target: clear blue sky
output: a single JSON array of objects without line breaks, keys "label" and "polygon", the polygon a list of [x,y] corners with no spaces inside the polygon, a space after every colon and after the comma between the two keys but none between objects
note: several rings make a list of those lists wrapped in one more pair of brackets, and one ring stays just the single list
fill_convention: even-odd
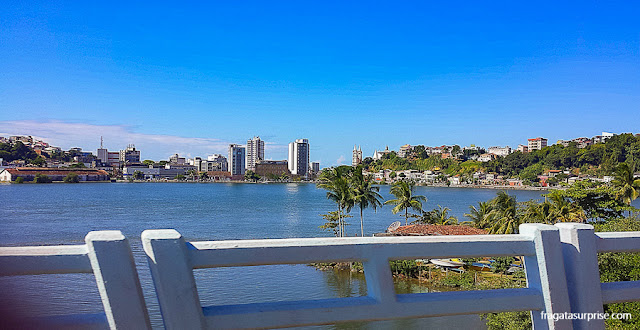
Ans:
[{"label": "clear blue sky", "polygon": [[267,158],[286,159],[286,144],[297,138],[309,138],[311,145],[311,159],[329,167],[343,158],[349,163],[353,144],[361,144],[366,157],[386,145],[395,150],[402,144],[517,145],[531,137],[544,136],[551,141],[608,132],[640,132],[640,6],[638,2],[505,2],[451,3],[345,2],[272,2],[222,1],[203,5],[118,2],[68,1],[7,2],[0,9],[0,134],[30,134],[43,137],[63,147],[80,146],[94,151],[102,134],[109,149],[119,149],[132,142],[142,149],[143,158],[164,159],[174,152],[197,156],[226,151],[226,143],[244,143],[255,134],[268,142]]}]

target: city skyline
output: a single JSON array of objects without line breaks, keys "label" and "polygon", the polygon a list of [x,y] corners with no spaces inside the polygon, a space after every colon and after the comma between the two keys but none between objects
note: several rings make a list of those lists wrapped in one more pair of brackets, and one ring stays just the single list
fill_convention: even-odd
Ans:
[{"label": "city skyline", "polygon": [[365,5],[361,4],[229,3],[171,7],[145,4],[129,5],[126,14],[112,4],[72,4],[56,2],[41,4],[18,4],[3,6],[0,41],[0,135],[34,135],[66,149],[76,147],[96,151],[102,135],[107,149],[118,150],[133,142],[143,153],[142,158],[165,159],[176,153],[189,157],[224,154],[230,143],[244,144],[253,135],[265,140],[265,159],[287,159],[287,144],[301,137],[309,139],[311,160],[320,162],[322,167],[350,163],[352,144],[362,145],[364,158],[387,145],[396,150],[400,145],[448,145],[515,146],[542,135],[550,141],[608,133],[636,132],[640,124],[640,23],[635,17],[640,5],[634,3],[582,4],[471,4],[455,9],[445,4]]}]

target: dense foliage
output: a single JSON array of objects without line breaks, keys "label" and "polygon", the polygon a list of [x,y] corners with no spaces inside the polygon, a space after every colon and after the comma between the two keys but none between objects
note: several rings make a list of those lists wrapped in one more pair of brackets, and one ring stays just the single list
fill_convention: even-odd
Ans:
[{"label": "dense foliage", "polygon": [[7,143],[0,143],[0,157],[5,161],[10,162],[16,160],[24,160],[28,162],[35,161],[39,156],[36,152],[19,141],[12,145]]},{"label": "dense foliage", "polygon": [[633,169],[640,164],[640,138],[631,134],[614,135],[604,143],[593,144],[581,149],[572,141],[568,146],[558,145],[553,145],[528,153],[514,152],[504,157],[500,157],[485,163],[470,160],[471,156],[484,152],[484,150],[465,150],[457,154],[457,159],[444,158],[439,154],[428,156],[424,146],[416,146],[407,158],[398,157],[395,152],[383,155],[381,159],[375,161],[371,158],[366,158],[362,161],[366,170],[373,171],[388,169],[395,171],[404,170],[438,170],[450,175],[468,175],[477,171],[500,174],[512,177],[516,177],[533,182],[538,180],[537,176],[541,174],[548,169],[571,169],[576,173],[600,176],[613,174],[619,163],[626,163]]}]

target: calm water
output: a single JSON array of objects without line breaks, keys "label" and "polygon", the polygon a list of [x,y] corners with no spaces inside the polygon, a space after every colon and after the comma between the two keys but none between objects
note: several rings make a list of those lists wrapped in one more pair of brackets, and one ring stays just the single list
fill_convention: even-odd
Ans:
[{"label": "calm water", "polygon": [[[162,327],[152,284],[140,243],[140,233],[146,229],[174,228],[189,240],[211,240],[332,236],[318,228],[324,221],[319,215],[335,209],[335,205],[325,198],[325,192],[310,184],[270,184],[118,183],[88,183],[73,185],[58,184],[40,185],[0,185],[0,246],[66,244],[82,244],[86,233],[93,230],[121,230],[131,242],[154,327]],[[366,285],[362,276],[348,272],[320,271],[306,265],[278,265],[268,266],[196,270],[195,274],[203,306],[209,305],[327,298],[366,295]],[[19,276],[0,279],[0,307],[18,315],[38,313],[45,315],[101,311],[101,304],[92,276],[88,274]],[[486,189],[439,188],[417,187],[417,193],[429,198],[424,209],[431,209],[441,205],[452,209],[451,213],[462,219],[469,206],[493,198],[497,191]],[[391,213],[391,207],[386,206],[376,212],[365,210],[365,235],[383,232],[391,222],[403,219]],[[433,319],[346,325],[347,328],[408,327],[445,327],[453,325],[447,317]],[[509,191],[521,201],[540,198],[542,191]],[[398,293],[426,291],[419,284],[397,283]],[[359,233],[359,212],[353,212],[352,225],[348,229],[349,236]],[[477,317],[464,317],[461,321],[472,327],[478,327],[482,324]],[[390,198],[388,186],[382,186],[381,193],[385,199]]]}]

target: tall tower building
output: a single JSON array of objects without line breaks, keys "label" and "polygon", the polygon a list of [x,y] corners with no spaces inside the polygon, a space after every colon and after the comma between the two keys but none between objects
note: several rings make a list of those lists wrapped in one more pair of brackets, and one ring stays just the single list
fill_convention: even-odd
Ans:
[{"label": "tall tower building", "polygon": [[293,175],[297,175],[302,176],[308,178],[310,162],[309,161],[309,143],[307,139],[297,139],[293,142],[289,143],[288,165],[290,171]]},{"label": "tall tower building", "polygon": [[264,142],[257,136],[247,141],[246,152],[246,166],[247,170],[255,171],[255,167],[256,163],[260,160],[264,160]]},{"label": "tall tower building", "polygon": [[229,172],[233,175],[245,175],[245,147],[235,144],[230,144],[229,147],[228,167]]},{"label": "tall tower building", "polygon": [[356,145],[354,145],[354,147],[352,157],[352,166],[354,167],[362,163],[362,152],[361,147],[356,148]]},{"label": "tall tower building", "polygon": [[97,149],[97,157],[100,161],[102,163],[108,163],[108,150],[103,147],[103,139],[101,135],[101,142],[100,147],[101,148]]}]

